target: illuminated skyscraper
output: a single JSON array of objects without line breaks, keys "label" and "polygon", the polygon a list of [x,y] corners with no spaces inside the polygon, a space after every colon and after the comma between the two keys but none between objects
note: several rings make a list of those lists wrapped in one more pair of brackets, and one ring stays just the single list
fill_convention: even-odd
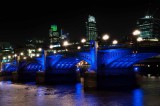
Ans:
[{"label": "illuminated skyscraper", "polygon": [[49,31],[49,45],[52,45],[54,47],[58,47],[62,46],[62,43],[63,41],[68,39],[69,33],[65,33],[62,29],[59,28],[58,30],[57,25],[51,25],[51,27]]},{"label": "illuminated skyscraper", "polygon": [[49,31],[49,36],[50,44],[58,44],[60,41],[60,35],[57,28],[57,25],[51,25],[51,27]]},{"label": "illuminated skyscraper", "polygon": [[147,14],[146,16],[145,14],[145,17],[139,19],[137,23],[138,27],[141,32],[140,37],[142,37],[144,39],[154,39],[158,38],[159,40],[160,36],[160,20],[156,18],[155,18],[151,15]]},{"label": "illuminated skyscraper", "polygon": [[97,32],[96,24],[95,17],[90,15],[89,14],[88,21],[87,23],[86,21],[86,33],[87,41],[96,40],[97,40],[98,35]]}]

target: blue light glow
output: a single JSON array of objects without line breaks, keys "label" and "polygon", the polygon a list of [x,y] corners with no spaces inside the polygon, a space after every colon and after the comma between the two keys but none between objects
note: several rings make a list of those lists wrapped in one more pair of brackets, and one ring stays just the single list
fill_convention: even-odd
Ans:
[{"label": "blue light glow", "polygon": [[135,89],[133,92],[133,106],[143,106],[143,93],[141,89]]},{"label": "blue light glow", "polygon": [[77,83],[76,86],[76,94],[81,94],[83,88],[81,83]]},{"label": "blue light glow", "polygon": [[137,72],[139,71],[139,67],[134,67],[134,71]]},{"label": "blue light glow", "polygon": [[3,64],[2,69],[2,71],[8,72],[12,72],[17,70],[17,67],[15,63],[14,62],[12,63],[7,63]]},{"label": "blue light glow", "polygon": [[77,68],[76,71],[79,72],[80,70],[80,68]]}]

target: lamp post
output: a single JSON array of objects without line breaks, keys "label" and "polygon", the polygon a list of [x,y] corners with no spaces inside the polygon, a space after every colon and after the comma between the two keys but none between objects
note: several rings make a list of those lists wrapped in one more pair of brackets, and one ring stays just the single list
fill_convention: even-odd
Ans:
[{"label": "lamp post", "polygon": [[109,35],[108,34],[104,34],[106,35],[103,35],[102,39],[106,41],[107,40],[109,39]]},{"label": "lamp post", "polygon": [[63,45],[65,48],[65,54],[67,50],[66,48],[69,44],[68,41],[64,41],[63,44]]},{"label": "lamp post", "polygon": [[54,49],[52,48],[55,46],[51,45],[49,47],[50,49]]},{"label": "lamp post", "polygon": [[82,38],[81,40],[82,46],[81,44],[82,47],[83,52],[84,50],[84,43],[86,43],[86,39],[84,38]]},{"label": "lamp post", "polygon": [[77,46],[77,49],[80,50],[81,48],[81,46]]},{"label": "lamp post", "polygon": [[42,48],[38,48],[38,51],[41,52],[42,50]]},{"label": "lamp post", "polygon": [[81,41],[81,43],[85,43],[86,41],[86,39],[84,37]]},{"label": "lamp post", "polygon": [[113,40],[112,43],[114,45],[118,44],[118,41],[117,40]]},{"label": "lamp post", "polygon": [[141,35],[139,34],[141,33],[140,30],[136,29],[137,30],[134,30],[132,34],[135,36]]},{"label": "lamp post", "polygon": [[136,54],[138,50],[138,43],[140,39],[142,42],[142,38],[139,38],[140,33],[141,34],[140,30],[137,29],[132,32],[134,33],[132,33],[135,38],[135,42]]},{"label": "lamp post", "polygon": [[[110,37],[108,34],[106,34],[102,36],[102,40],[106,42]],[[105,43],[104,46],[106,45]],[[102,44],[103,44],[103,43],[102,42]]]},{"label": "lamp post", "polygon": [[142,40],[143,41],[142,37],[138,37],[137,40],[137,50],[138,52],[139,44]]}]

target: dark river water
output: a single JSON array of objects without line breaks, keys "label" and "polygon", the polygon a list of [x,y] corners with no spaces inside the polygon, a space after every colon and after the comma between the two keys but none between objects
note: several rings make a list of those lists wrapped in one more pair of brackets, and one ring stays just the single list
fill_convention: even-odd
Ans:
[{"label": "dark river water", "polygon": [[160,78],[145,78],[143,82],[141,87],[136,89],[119,91],[84,91],[83,89],[83,85],[79,83],[78,83],[74,85],[64,85],[44,86],[38,86],[34,83],[18,84],[14,84],[10,81],[1,81],[0,84],[0,106],[160,106]]}]

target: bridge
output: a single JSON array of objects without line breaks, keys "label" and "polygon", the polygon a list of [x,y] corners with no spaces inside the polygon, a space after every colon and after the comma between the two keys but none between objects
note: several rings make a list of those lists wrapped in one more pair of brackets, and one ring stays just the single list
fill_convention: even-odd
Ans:
[{"label": "bridge", "polygon": [[[44,66],[44,57],[38,57],[31,61],[20,61],[18,65],[17,66],[17,62],[15,61],[8,63],[4,63],[2,69],[2,71],[8,71],[13,72],[18,70],[19,69],[24,71],[33,72],[42,71],[46,71],[42,68],[46,67],[47,72],[48,71],[51,71],[55,73],[59,73],[58,69],[59,71],[60,69],[62,73],[68,70],[75,69],[73,68],[78,68],[77,65],[79,63],[82,61],[84,61],[89,65],[91,66],[95,64],[92,63],[93,60],[92,59],[93,57],[90,52],[80,52],[64,54],[58,54],[47,56],[46,57],[45,64],[46,66]],[[131,67],[138,62],[139,62],[148,58],[153,57],[159,55],[159,53],[132,53],[132,50],[130,49],[110,49],[106,50],[99,50],[97,54],[97,65],[98,69],[101,69],[103,67],[104,69],[113,68],[129,68]],[[88,71],[90,69],[89,67]]]},{"label": "bridge", "polygon": [[[26,74],[28,79],[29,75],[31,79],[31,76],[34,80],[36,78],[36,74],[40,72],[41,73],[45,73],[45,74],[48,78],[44,80],[51,79],[56,76],[60,77],[61,76],[65,77],[66,76],[76,76],[78,72],[85,69],[86,72],[94,72],[99,74],[112,75],[129,75],[130,72],[138,71],[133,69],[133,65],[143,60],[159,55],[160,53],[155,51],[154,52],[148,51],[137,53],[133,53],[133,49],[131,48],[109,48],[104,50],[100,50],[96,49],[96,43],[95,45],[90,47],[90,51],[83,51],[61,54],[46,55],[43,51],[42,56],[35,58],[31,61],[15,61],[8,63],[4,63],[2,67],[2,71],[5,72],[16,72],[21,73],[23,79]],[[73,80],[77,79],[76,78],[76,77],[72,79]]]}]

